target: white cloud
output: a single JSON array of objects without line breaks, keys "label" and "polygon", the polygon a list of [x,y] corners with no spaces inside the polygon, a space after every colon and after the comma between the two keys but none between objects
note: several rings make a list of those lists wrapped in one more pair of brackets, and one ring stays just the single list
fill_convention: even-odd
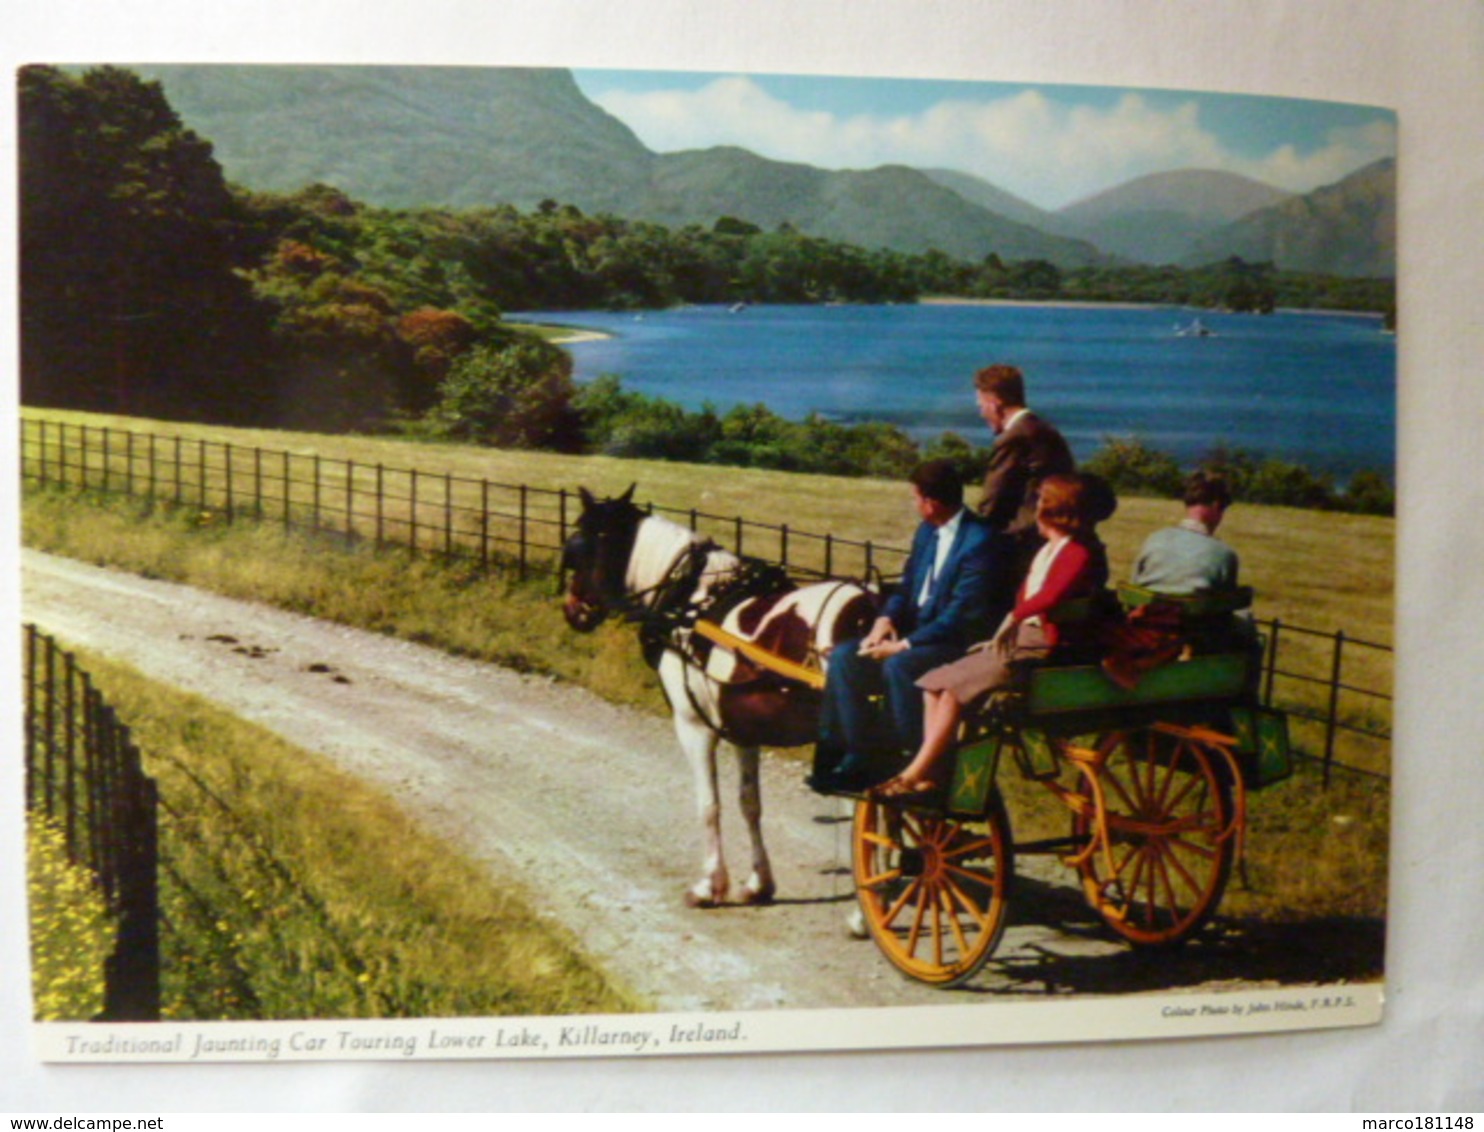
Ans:
[{"label": "white cloud", "polygon": [[650,148],[663,152],[725,144],[739,145],[776,160],[805,162],[831,168],[866,168],[889,163],[959,169],[979,176],[1042,207],[1056,208],[1144,174],[1182,168],[1209,168],[1241,173],[1296,192],[1334,181],[1363,164],[1394,152],[1394,130],[1384,123],[1333,132],[1325,148],[1302,154],[1289,145],[1258,156],[1234,152],[1200,121],[1198,104],[1192,100],[1171,108],[1154,105],[1136,93],[1126,94],[1110,107],[1062,104],[1033,89],[994,101],[947,100],[915,115],[837,115],[826,111],[800,110],[773,96],[746,77],[724,77],[694,91],[609,92],[596,100],[628,124]]},{"label": "white cloud", "polygon": [[1325,147],[1308,154],[1300,154],[1291,146],[1281,147],[1244,170],[1251,176],[1280,186],[1303,190],[1337,181],[1361,166],[1396,153],[1396,130],[1392,124],[1379,121],[1359,127],[1333,130],[1329,135]]}]

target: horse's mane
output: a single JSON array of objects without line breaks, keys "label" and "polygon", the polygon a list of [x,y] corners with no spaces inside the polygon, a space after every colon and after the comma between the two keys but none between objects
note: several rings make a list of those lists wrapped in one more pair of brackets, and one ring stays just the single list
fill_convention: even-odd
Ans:
[{"label": "horse's mane", "polygon": [[[626,586],[630,593],[647,593],[667,580],[681,557],[695,545],[704,541],[702,537],[689,529],[662,517],[648,516],[639,523],[626,574]],[[728,551],[715,548],[708,553],[704,574],[697,588],[698,595],[703,594],[717,578],[732,573],[740,563],[740,558]]]}]

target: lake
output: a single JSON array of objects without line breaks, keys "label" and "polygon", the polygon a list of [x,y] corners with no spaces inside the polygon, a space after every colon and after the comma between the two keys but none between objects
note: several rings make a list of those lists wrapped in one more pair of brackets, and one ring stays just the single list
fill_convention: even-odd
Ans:
[{"label": "lake", "polygon": [[717,410],[759,402],[794,420],[816,412],[838,421],[887,420],[923,440],[952,429],[978,445],[991,440],[975,409],[971,375],[990,362],[1010,362],[1024,370],[1031,406],[1058,425],[1082,459],[1111,437],[1133,436],[1190,464],[1219,444],[1277,456],[1343,477],[1361,468],[1391,472],[1395,460],[1396,344],[1377,318],[1287,311],[1265,317],[1199,312],[1208,337],[1178,336],[1174,329],[1189,325],[1196,313],[1176,308],[925,304],[890,306],[699,306],[638,314],[595,311],[522,313],[508,317],[599,330],[613,337],[570,344],[579,382],[612,372],[630,389],[673,400],[694,411],[709,401]]}]

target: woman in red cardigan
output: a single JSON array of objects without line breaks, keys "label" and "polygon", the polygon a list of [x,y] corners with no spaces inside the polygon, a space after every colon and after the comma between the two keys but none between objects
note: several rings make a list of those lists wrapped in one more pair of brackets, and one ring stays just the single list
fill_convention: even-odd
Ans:
[{"label": "woman in red cardigan", "polygon": [[1045,542],[1033,560],[1014,606],[991,641],[980,643],[964,658],[930,671],[916,683],[926,695],[924,742],[912,761],[901,773],[872,790],[873,798],[901,798],[930,793],[944,785],[937,765],[954,740],[965,707],[1010,682],[1013,664],[1046,657],[1064,640],[1063,631],[1045,618],[1059,604],[1098,593],[1105,587],[1109,574],[1106,553],[1094,530],[1096,523],[1112,514],[1114,503],[1105,486],[1072,474],[1048,477],[1040,486],[1036,525]]}]

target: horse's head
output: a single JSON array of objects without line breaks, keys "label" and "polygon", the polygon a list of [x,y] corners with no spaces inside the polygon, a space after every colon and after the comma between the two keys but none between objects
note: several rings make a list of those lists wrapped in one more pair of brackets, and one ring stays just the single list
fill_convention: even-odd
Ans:
[{"label": "horse's head", "polygon": [[563,548],[561,563],[562,574],[570,574],[563,614],[571,627],[584,633],[593,630],[616,608],[621,606],[626,596],[626,575],[638,528],[646,514],[632,502],[634,490],[633,485],[619,497],[598,501],[585,489],[579,488],[583,509],[577,521],[576,529]]}]

